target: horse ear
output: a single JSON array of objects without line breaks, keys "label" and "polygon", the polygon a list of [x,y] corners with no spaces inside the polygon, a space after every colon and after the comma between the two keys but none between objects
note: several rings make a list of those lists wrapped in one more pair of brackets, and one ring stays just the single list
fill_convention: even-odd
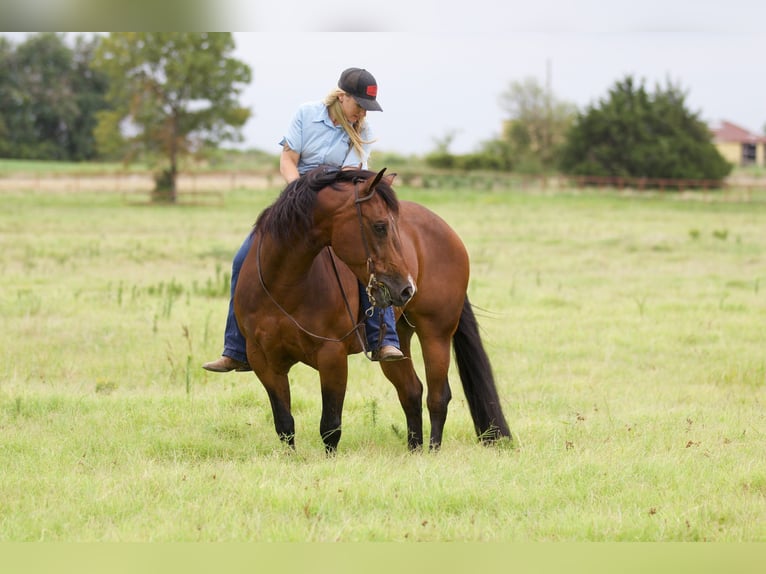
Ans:
[{"label": "horse ear", "polygon": [[368,179],[365,184],[363,193],[361,195],[366,197],[371,196],[374,192],[376,187],[380,182],[387,168],[384,168],[376,174],[374,178]]},{"label": "horse ear", "polygon": [[396,173],[391,173],[384,177],[385,182],[390,186],[393,186],[394,179],[396,178],[398,174]]},{"label": "horse ear", "polygon": [[369,187],[370,190],[372,190],[376,187],[383,177],[385,172],[387,168],[384,168],[378,172]]}]

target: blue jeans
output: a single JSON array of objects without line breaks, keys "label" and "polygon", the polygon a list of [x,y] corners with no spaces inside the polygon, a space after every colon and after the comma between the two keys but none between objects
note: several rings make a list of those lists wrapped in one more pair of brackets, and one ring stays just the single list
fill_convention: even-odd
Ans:
[{"label": "blue jeans", "polygon": [[[223,355],[247,364],[246,347],[246,342],[238,327],[234,314],[233,302],[235,289],[242,265],[252,245],[254,232],[251,232],[244,241],[235,256],[232,265],[230,299],[224,337],[224,346]],[[380,314],[376,308],[371,317],[365,315],[365,329],[367,344],[370,351],[377,349],[381,329],[380,320]],[[390,345],[400,348],[395,325],[395,316],[392,306],[384,309],[383,318],[386,327],[384,337],[381,346]],[[365,287],[362,283],[358,281],[360,302],[363,311],[367,311],[371,306]]]}]

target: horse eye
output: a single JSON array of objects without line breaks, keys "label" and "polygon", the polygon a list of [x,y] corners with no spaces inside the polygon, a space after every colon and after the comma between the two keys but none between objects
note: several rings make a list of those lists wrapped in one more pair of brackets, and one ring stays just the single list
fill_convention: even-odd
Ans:
[{"label": "horse eye", "polygon": [[387,234],[388,225],[383,222],[373,223],[373,230],[376,235],[380,237],[385,237]]}]

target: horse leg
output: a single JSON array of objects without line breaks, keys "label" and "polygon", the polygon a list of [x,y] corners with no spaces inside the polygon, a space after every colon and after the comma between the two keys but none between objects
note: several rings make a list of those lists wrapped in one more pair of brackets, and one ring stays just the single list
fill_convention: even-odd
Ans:
[{"label": "horse leg", "polygon": [[431,426],[430,442],[429,446],[431,450],[438,450],[441,445],[444,427],[446,422],[448,407],[451,397],[451,392],[448,380],[448,373],[450,362],[450,339],[442,337],[421,338],[421,343],[425,366],[427,386],[427,407],[429,411]]},{"label": "horse leg", "polygon": [[[381,367],[386,377],[391,381],[395,388],[401,405],[404,411],[407,425],[407,442],[409,450],[413,451],[421,448],[423,444],[422,397],[423,386],[416,374],[410,361],[403,360],[394,362],[382,362]],[[402,347],[403,352],[408,355],[407,351]]]},{"label": "horse leg", "polygon": [[257,374],[266,390],[271,404],[275,427],[277,434],[281,441],[294,449],[295,447],[295,428],[294,419],[291,413],[291,398],[289,384],[289,380],[287,374],[282,375],[273,373],[265,373],[258,372]]},{"label": "horse leg", "polygon": [[347,384],[348,370],[347,360],[345,354],[334,357],[331,365],[325,365],[320,361],[319,373],[320,377],[322,401],[322,413],[320,423],[320,433],[325,446],[326,454],[335,454],[341,436],[342,413]]},{"label": "horse leg", "polygon": [[[422,399],[423,386],[415,371],[411,359],[392,362],[384,362],[380,363],[383,373],[395,387],[401,405],[404,411],[407,425],[407,438],[408,448],[413,451],[421,448],[423,444]],[[405,356],[411,357],[411,339],[413,332],[409,326],[403,329],[400,322],[398,330],[401,349]]]}]

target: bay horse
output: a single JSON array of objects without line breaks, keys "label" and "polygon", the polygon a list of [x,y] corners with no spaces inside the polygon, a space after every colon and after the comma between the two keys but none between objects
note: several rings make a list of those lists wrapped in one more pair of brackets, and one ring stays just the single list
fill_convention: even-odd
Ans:
[{"label": "bay horse", "polygon": [[[431,428],[429,448],[440,448],[451,393],[448,380],[451,341],[476,433],[485,444],[511,435],[502,411],[489,360],[481,342],[477,322],[468,299],[469,257],[461,240],[443,219],[420,204],[398,200],[391,184],[394,177],[369,171],[319,167],[288,184],[273,204],[261,213],[255,224],[252,246],[242,266],[234,297],[235,317],[245,338],[248,362],[265,388],[271,404],[276,432],[281,440],[295,449],[295,431],[288,374],[292,366],[300,361],[319,371],[322,401],[320,431],[327,453],[335,452],[341,436],[341,421],[348,374],[348,355],[365,351],[357,281],[366,286],[371,302],[378,307],[395,306],[401,350],[410,358],[412,336],[417,333],[424,361]],[[413,451],[423,446],[422,394],[423,386],[410,359],[379,363],[384,373],[395,388],[406,418],[408,447]]]}]

